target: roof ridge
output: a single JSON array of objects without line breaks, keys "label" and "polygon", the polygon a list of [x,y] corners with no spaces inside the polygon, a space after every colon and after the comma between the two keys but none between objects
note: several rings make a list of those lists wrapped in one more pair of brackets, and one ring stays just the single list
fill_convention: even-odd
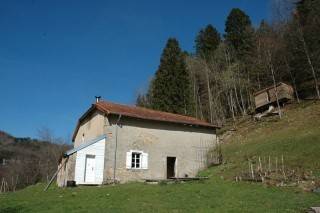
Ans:
[{"label": "roof ridge", "polygon": [[273,85],[268,86],[253,93],[253,95],[257,95],[271,89],[275,87],[279,87],[280,85],[284,84],[288,86],[292,86],[290,84],[286,83],[281,81],[281,82],[276,83],[276,85],[273,84]]},{"label": "roof ridge", "polygon": [[206,121],[195,118],[195,117],[166,112],[150,109],[144,107],[132,106],[121,104],[111,102],[102,100],[96,103],[95,103],[81,116],[79,120],[75,131],[73,135],[73,141],[74,141],[76,134],[83,119],[84,119],[91,113],[95,110],[98,110],[103,113],[107,114],[122,115],[128,117],[139,119],[154,121],[188,125],[214,129],[217,128],[221,128],[218,126],[210,123]]},{"label": "roof ridge", "polygon": [[124,107],[133,108],[144,110],[151,112],[154,112],[166,114],[170,115],[183,117],[188,118],[192,118],[192,119],[204,122],[205,122],[209,123],[208,122],[194,117],[193,116],[183,115],[175,113],[162,111],[158,110],[151,109],[144,107],[137,106],[133,105],[128,105],[112,102],[107,101],[103,100],[102,100],[97,103],[94,104],[98,104],[102,102],[103,103],[110,104],[119,105]]}]

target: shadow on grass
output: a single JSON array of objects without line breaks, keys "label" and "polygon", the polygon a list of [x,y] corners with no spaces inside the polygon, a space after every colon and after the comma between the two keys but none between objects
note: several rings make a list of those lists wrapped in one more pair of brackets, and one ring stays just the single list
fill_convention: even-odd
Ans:
[{"label": "shadow on grass", "polygon": [[23,212],[23,208],[22,208],[18,206],[14,207],[8,207],[0,208],[0,212],[11,213]]}]

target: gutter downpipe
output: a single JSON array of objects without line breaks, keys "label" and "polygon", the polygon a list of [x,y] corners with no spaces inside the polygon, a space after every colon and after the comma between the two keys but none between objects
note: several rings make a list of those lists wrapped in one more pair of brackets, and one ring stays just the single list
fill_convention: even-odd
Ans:
[{"label": "gutter downpipe", "polygon": [[114,165],[113,180],[114,185],[116,181],[116,168],[117,152],[118,136],[118,125],[120,121],[122,115],[120,113],[117,121],[116,124],[116,132],[115,145],[114,160]]}]

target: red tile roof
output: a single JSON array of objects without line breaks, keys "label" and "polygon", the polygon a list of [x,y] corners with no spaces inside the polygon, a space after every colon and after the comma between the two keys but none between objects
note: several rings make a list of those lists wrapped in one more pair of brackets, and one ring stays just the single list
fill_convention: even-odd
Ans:
[{"label": "red tile roof", "polygon": [[120,115],[128,117],[136,118],[140,119],[157,121],[184,124],[192,125],[209,128],[220,128],[217,126],[209,123],[192,117],[176,114],[159,111],[149,109],[141,107],[123,105],[104,101],[100,101],[100,102],[93,104],[91,108],[79,119],[78,125],[74,133],[73,138],[73,142],[77,132],[81,121],[86,118],[88,114],[94,110],[98,110],[109,115],[111,114],[116,115]]}]

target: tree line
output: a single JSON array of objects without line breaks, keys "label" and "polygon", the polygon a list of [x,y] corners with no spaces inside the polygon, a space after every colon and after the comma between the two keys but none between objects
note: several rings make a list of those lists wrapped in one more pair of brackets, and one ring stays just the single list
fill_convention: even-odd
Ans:
[{"label": "tree line", "polygon": [[253,27],[250,17],[243,11],[238,8],[232,9],[227,17],[225,24],[225,32],[222,36],[215,27],[210,24],[199,31],[195,39],[195,52],[189,53],[182,50],[177,39],[169,38],[161,56],[160,64],[146,92],[138,95],[136,105],[158,110],[186,115],[190,115],[214,123],[222,124],[229,118],[236,119],[237,116],[245,115],[253,111],[254,107],[253,93],[268,86],[281,82],[287,82],[294,87],[297,101],[310,95],[320,100],[319,84],[320,68],[320,1],[310,0],[294,0],[274,1],[273,18],[271,24],[263,19],[258,27]]},{"label": "tree line", "polygon": [[46,128],[39,129],[39,140],[28,138],[16,138],[4,132],[0,131],[0,194],[3,192],[14,191],[39,182],[47,182],[57,169],[59,161],[66,150],[70,149],[70,145],[67,145],[63,139],[54,137],[50,130]]}]

